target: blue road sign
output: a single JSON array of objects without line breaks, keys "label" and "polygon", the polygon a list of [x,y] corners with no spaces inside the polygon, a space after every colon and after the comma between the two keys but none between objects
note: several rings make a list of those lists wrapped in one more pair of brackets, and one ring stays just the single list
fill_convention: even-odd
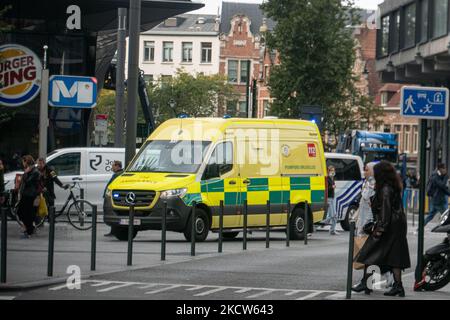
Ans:
[{"label": "blue road sign", "polygon": [[449,89],[445,88],[419,87],[403,87],[401,93],[401,116],[410,117],[421,119],[425,119],[444,120],[448,119],[449,113]]},{"label": "blue road sign", "polygon": [[97,103],[97,79],[94,77],[83,77],[75,76],[55,75],[49,78],[49,105],[53,107],[81,108],[86,109],[94,108]]}]

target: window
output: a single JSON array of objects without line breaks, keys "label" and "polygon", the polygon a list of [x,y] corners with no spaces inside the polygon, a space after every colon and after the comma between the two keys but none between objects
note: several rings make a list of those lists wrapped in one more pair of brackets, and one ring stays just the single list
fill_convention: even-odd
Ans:
[{"label": "window", "polygon": [[240,101],[239,104],[239,116],[242,117],[247,117],[247,102],[245,101]]},{"label": "window", "polygon": [[163,62],[173,62],[173,42],[163,42]]},{"label": "window", "polygon": [[201,46],[201,62],[204,63],[211,63],[212,61],[212,43],[202,43]]},{"label": "window", "polygon": [[155,49],[154,45],[155,45],[154,41],[144,41],[144,62],[152,62],[154,61]]},{"label": "window", "polygon": [[386,107],[388,103],[389,99],[388,101],[388,92],[382,92],[381,95],[381,106]]},{"label": "window", "polygon": [[263,108],[264,116],[268,116],[270,113],[270,105],[269,100],[264,100],[263,103]]},{"label": "window", "polygon": [[412,153],[418,154],[418,126],[413,126],[413,148]]},{"label": "window", "polygon": [[399,144],[399,150],[403,150],[403,142],[402,144],[403,140],[401,138],[401,134],[402,126],[400,125],[395,125],[394,128],[394,133],[398,135],[399,139],[398,138]]},{"label": "window", "polygon": [[404,152],[409,153],[410,151],[410,131],[411,129],[409,125],[405,125],[407,126],[404,126],[404,130],[403,141]]},{"label": "window", "polygon": [[246,61],[240,61],[240,83],[243,83],[247,84],[248,80],[248,62]]},{"label": "window", "polygon": [[415,45],[416,35],[416,4],[414,3],[412,4],[411,4],[405,8],[405,26],[404,47],[408,48]]},{"label": "window", "polygon": [[428,39],[428,28],[429,22],[428,24],[429,18],[428,20],[429,9],[428,11],[429,5],[429,0],[422,0],[421,3],[421,24],[420,35],[421,41],[427,41]]},{"label": "window", "polygon": [[237,83],[238,81],[238,69],[239,61],[235,60],[229,60],[228,63],[228,81],[231,83]]},{"label": "window", "polygon": [[389,52],[389,27],[390,23],[389,19],[391,17],[387,16],[383,18],[382,19],[381,37],[380,46],[380,55],[382,56],[386,56]]},{"label": "window", "polygon": [[153,75],[147,74],[145,74],[144,77],[145,82],[147,86],[151,84],[153,84],[154,79]]},{"label": "window", "polygon": [[236,116],[237,114],[237,105],[235,101],[227,101],[227,105],[226,114],[232,116]]},{"label": "window", "polygon": [[434,0],[434,6],[432,16],[433,14],[433,37],[439,37],[444,35],[447,34],[447,29],[448,29],[447,25],[448,15],[448,0]]},{"label": "window", "polygon": [[213,152],[209,161],[209,164],[219,164],[219,172],[221,176],[231,171],[233,167],[233,144],[230,142],[225,142],[217,145],[217,146]]},{"label": "window", "polygon": [[247,84],[248,78],[247,80],[248,74],[248,60],[229,60],[228,63],[228,81],[231,83]]},{"label": "window", "polygon": [[358,181],[362,180],[361,172],[361,168],[356,160],[348,159],[326,159],[327,167],[331,165],[335,167],[336,172],[335,181]]},{"label": "window", "polygon": [[394,13],[394,20],[392,34],[392,38],[391,36],[392,42],[392,51],[396,51],[399,49],[400,43],[400,28],[401,18],[400,11],[398,11]]},{"label": "window", "polygon": [[81,153],[69,153],[60,156],[48,162],[49,166],[54,168],[55,172],[60,176],[76,176],[80,175],[80,165]]},{"label": "window", "polygon": [[183,42],[182,45],[182,61],[185,62],[192,62],[192,54],[193,46],[192,42]]}]

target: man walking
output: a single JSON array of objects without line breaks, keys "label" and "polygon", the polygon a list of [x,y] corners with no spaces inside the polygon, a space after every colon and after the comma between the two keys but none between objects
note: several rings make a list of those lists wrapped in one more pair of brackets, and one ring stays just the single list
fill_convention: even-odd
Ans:
[{"label": "man walking", "polygon": [[437,171],[432,174],[428,183],[427,188],[427,194],[430,199],[430,211],[428,215],[425,220],[425,226],[431,221],[438,212],[442,214],[448,209],[448,198],[450,195],[450,191],[448,187],[448,183],[449,179],[447,169],[445,164],[440,163],[437,168]]},{"label": "man walking", "polygon": [[[104,198],[109,185],[118,177],[123,173],[123,171],[122,162],[117,160],[113,162],[112,168],[113,174],[111,178],[108,182],[105,188],[103,196]],[[111,231],[109,233],[104,235],[106,237],[114,236],[113,235]]]}]

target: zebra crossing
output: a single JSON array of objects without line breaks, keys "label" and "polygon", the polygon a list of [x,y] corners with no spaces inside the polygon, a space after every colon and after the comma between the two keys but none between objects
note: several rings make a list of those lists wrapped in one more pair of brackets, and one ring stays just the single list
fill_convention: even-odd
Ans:
[{"label": "zebra crossing", "polygon": [[[113,291],[127,289],[127,296],[133,296],[144,297],[150,299],[155,298],[159,295],[163,295],[172,294],[178,297],[182,296],[184,299],[197,298],[212,299],[217,298],[254,300],[267,299],[290,300],[302,300],[331,299],[340,297],[346,293],[342,291],[322,290],[279,289],[275,288],[245,287],[209,285],[189,284],[159,283],[129,282],[102,280],[81,280],[79,283],[81,290],[93,291],[97,294],[107,294]],[[50,287],[48,290],[53,292],[56,291],[69,290],[67,284]]]}]

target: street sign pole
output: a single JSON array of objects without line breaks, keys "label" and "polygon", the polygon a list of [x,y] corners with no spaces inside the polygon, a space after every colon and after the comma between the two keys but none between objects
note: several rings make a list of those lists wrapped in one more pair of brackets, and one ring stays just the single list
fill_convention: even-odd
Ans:
[{"label": "street sign pole", "polygon": [[416,282],[420,281],[422,277],[423,258],[424,244],[424,221],[425,209],[426,183],[425,179],[426,175],[426,154],[427,128],[427,120],[424,119],[420,120],[421,124],[421,129],[420,136],[421,134],[420,151],[420,174],[419,207],[419,211],[418,240],[417,263],[416,273],[415,276]]},{"label": "street sign pole", "polygon": [[115,147],[122,148],[124,145],[123,133],[124,129],[124,103],[125,81],[125,70],[126,40],[127,18],[127,8],[118,8],[118,33],[117,56],[116,79],[116,105],[115,110],[116,114],[115,125]]},{"label": "street sign pole", "polygon": [[130,163],[135,154],[136,150],[137,113],[137,107],[136,109],[138,92],[139,60],[139,43],[140,27],[141,5],[141,0],[130,0],[130,5],[129,10],[130,14],[129,19],[129,28],[128,77],[127,85],[128,91],[128,97],[126,123],[126,144],[125,159],[126,167]]},{"label": "street sign pole", "polygon": [[47,146],[48,124],[48,105],[49,83],[49,71],[47,68],[47,51],[48,47],[46,45],[43,47],[44,51],[43,68],[42,72],[41,85],[40,107],[39,128],[39,157],[45,159],[47,154]]}]

